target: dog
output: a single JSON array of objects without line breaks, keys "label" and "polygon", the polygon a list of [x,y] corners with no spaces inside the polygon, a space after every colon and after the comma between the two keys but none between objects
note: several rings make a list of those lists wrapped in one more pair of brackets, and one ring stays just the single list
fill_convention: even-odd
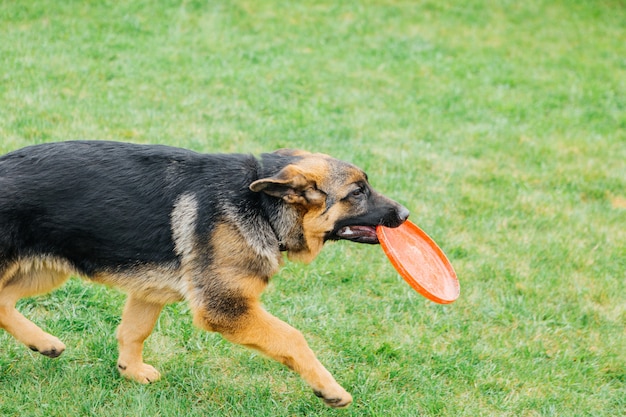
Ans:
[{"label": "dog", "polygon": [[407,219],[409,210],[372,189],[362,169],[324,154],[293,150],[280,150],[257,157],[241,154],[203,154],[173,147],[102,141],[70,141],[29,146],[0,157],[0,326],[32,350],[54,359],[63,353],[65,346],[60,340],[42,330],[14,309],[20,299],[52,291],[73,275],[124,290],[128,296],[116,335],[119,347],[118,370],[125,377],[146,384],[160,379],[159,371],[142,360],[143,345],[165,304],[182,301],[189,302],[195,326],[221,334],[229,341],[255,349],[299,373],[315,394],[331,407],[347,407],[353,400],[317,359],[300,332],[263,310],[258,298],[283,261],[283,251],[289,258],[307,263],[313,260],[327,241],[342,239],[362,243],[377,244],[376,226],[397,227]]}]

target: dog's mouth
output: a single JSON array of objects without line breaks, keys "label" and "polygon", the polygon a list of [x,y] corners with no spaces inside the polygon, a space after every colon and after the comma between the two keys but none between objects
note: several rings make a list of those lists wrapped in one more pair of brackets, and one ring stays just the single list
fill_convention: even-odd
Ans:
[{"label": "dog's mouth", "polygon": [[394,228],[400,226],[408,217],[409,213],[407,209],[402,206],[396,207],[394,206],[390,209],[384,206],[384,209],[369,212],[364,215],[348,218],[341,220],[335,225],[335,229],[327,234],[325,240],[347,240],[359,243],[372,244],[378,244],[379,240],[376,231],[377,225]]},{"label": "dog's mouth", "polygon": [[333,235],[338,239],[348,240],[360,243],[374,244],[378,244],[379,242],[376,232],[376,228],[373,226],[352,225],[350,226],[346,226],[339,229]]}]

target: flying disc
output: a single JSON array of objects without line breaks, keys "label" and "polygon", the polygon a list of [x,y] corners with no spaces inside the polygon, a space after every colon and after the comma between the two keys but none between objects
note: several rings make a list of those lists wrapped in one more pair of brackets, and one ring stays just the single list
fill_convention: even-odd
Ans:
[{"label": "flying disc", "polygon": [[447,304],[453,302],[459,297],[460,291],[459,283],[454,269],[444,253],[430,237],[416,225],[409,221],[405,221],[402,225],[396,228],[389,228],[382,226],[377,227],[376,232],[382,248],[394,267],[402,277],[412,288],[425,297],[440,304]]}]

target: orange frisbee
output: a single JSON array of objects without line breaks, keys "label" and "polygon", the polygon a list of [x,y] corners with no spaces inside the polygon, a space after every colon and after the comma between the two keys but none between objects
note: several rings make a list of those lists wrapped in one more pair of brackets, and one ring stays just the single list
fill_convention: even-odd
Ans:
[{"label": "orange frisbee", "polygon": [[382,226],[377,227],[376,232],[383,250],[394,267],[408,284],[419,293],[430,300],[442,304],[447,304],[456,300],[460,293],[460,287],[455,271],[444,253],[428,235],[412,222],[406,220],[402,225],[396,228],[389,228]]}]

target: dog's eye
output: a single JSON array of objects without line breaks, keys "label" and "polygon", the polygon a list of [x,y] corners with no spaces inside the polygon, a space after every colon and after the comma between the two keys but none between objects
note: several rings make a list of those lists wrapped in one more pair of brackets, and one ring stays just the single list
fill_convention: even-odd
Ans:
[{"label": "dog's eye", "polygon": [[354,199],[360,199],[364,197],[367,193],[366,187],[362,186],[358,186],[360,187],[356,188],[348,193],[343,199],[343,200]]},{"label": "dog's eye", "polygon": [[363,188],[359,188],[354,190],[353,190],[350,195],[354,197],[359,197],[363,195],[364,195],[364,190]]}]

